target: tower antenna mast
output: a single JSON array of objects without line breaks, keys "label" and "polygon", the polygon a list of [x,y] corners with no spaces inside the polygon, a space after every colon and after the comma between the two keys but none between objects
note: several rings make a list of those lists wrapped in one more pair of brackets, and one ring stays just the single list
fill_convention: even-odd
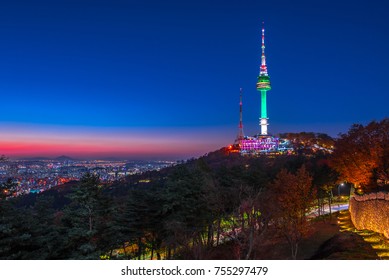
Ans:
[{"label": "tower antenna mast", "polygon": [[242,95],[243,91],[241,87],[240,89],[240,104],[239,102],[240,108],[240,114],[239,129],[237,138],[237,142],[240,143],[240,141],[244,139],[243,127],[242,114]]}]

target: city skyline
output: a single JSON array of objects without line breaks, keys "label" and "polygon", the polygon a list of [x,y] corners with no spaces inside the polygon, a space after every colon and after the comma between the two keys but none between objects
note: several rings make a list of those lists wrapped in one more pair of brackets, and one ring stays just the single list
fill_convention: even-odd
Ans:
[{"label": "city skyline", "polygon": [[324,132],[333,136],[346,131],[354,123],[363,123],[387,117],[389,97],[385,90],[386,66],[389,61],[387,50],[389,26],[385,14],[388,4],[381,1],[343,1],[316,3],[309,1],[277,1],[276,5],[265,1],[211,1],[184,2],[180,1],[109,1],[42,1],[35,3],[16,1],[1,4],[0,31],[1,40],[0,49],[0,87],[2,102],[0,113],[0,153],[10,157],[67,155],[72,157],[169,158],[183,159],[204,154],[233,142],[237,133],[239,117],[239,89],[243,88],[243,122],[245,133],[250,136],[258,133],[259,96],[255,87],[261,60],[261,23],[265,21],[266,35],[266,56],[272,81],[272,89],[269,93],[268,108],[270,119],[269,133],[305,131]]}]

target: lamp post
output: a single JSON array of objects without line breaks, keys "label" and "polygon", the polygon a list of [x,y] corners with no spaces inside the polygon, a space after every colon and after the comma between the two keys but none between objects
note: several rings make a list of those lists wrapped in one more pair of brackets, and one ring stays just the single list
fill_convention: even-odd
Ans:
[{"label": "lamp post", "polygon": [[342,183],[338,185],[338,199],[340,196],[340,187],[344,186],[344,183]]},{"label": "lamp post", "polygon": [[344,186],[344,183],[342,183],[338,185],[338,209],[340,212],[340,187]]}]

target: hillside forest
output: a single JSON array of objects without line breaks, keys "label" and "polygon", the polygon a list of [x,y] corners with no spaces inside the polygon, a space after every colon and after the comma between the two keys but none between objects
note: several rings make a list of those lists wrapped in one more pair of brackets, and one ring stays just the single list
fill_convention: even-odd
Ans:
[{"label": "hillside forest", "polygon": [[[389,183],[389,118],[378,122],[374,121],[366,125],[355,125],[337,139],[332,139],[335,152],[310,151],[305,147],[296,147],[297,153],[293,155],[246,157],[236,153],[230,153],[224,148],[161,170],[130,176],[110,184],[103,184],[97,175],[87,173],[78,181],[55,187],[43,193],[12,197],[12,180],[1,184],[0,211],[0,259],[221,259],[263,259],[263,246],[281,241],[288,243],[289,259],[299,259],[299,243],[310,230],[311,222],[308,214],[314,210],[320,214],[325,205],[331,204],[338,185],[344,183],[355,187],[356,194],[385,190]],[[307,133],[289,135],[299,144],[298,138],[307,137]],[[312,134],[304,143],[314,140],[318,134]],[[330,146],[330,137],[322,135]]]}]

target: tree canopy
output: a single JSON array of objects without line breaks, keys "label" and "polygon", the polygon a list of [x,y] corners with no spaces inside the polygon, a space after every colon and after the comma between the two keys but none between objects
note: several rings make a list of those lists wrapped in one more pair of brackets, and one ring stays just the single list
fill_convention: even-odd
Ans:
[{"label": "tree canopy", "polygon": [[377,188],[377,187],[389,184],[389,118],[386,118],[381,121],[373,121],[365,126],[358,124],[354,124],[346,134],[341,134],[340,138],[336,141],[334,153],[331,158],[330,164],[341,176],[344,180],[352,183],[358,188],[367,191]]}]

